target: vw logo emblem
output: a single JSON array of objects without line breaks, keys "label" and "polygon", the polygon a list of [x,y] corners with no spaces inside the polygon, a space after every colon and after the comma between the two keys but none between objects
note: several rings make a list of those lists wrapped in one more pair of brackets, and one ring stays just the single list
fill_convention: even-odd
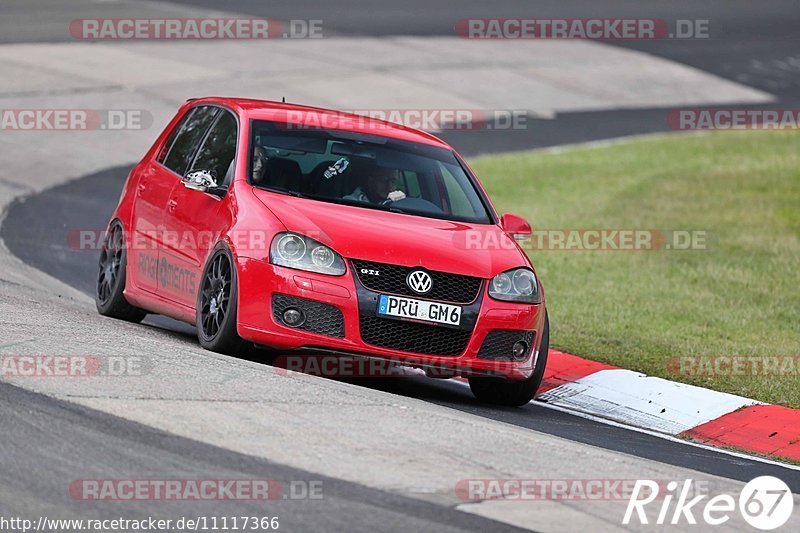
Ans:
[{"label": "vw logo emblem", "polygon": [[420,270],[414,270],[409,273],[406,279],[407,284],[411,290],[419,294],[425,294],[431,290],[433,284],[431,276],[427,272]]}]

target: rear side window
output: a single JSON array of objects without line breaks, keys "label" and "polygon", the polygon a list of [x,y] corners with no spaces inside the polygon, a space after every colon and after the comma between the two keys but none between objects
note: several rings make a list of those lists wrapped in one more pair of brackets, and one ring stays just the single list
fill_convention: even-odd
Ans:
[{"label": "rear side window", "polygon": [[174,140],[164,161],[164,165],[178,174],[183,176],[192,160],[198,145],[219,111],[217,107],[205,106],[196,109],[187,117],[174,137]]},{"label": "rear side window", "polygon": [[230,112],[221,111],[219,117],[208,133],[197,155],[191,170],[209,170],[215,175],[217,183],[226,187],[231,181],[227,178],[232,177],[232,163],[236,154],[237,134],[237,123],[235,118]]},{"label": "rear side window", "polygon": [[157,157],[157,161],[162,164],[164,164],[166,158],[174,142],[177,135],[185,124],[192,116],[198,108],[193,108],[189,110],[172,130],[169,135],[166,141],[161,148]]}]

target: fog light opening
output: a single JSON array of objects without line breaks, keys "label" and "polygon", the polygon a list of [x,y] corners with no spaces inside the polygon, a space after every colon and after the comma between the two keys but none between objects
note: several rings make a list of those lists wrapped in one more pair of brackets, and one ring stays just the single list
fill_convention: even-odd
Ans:
[{"label": "fog light opening", "polygon": [[513,358],[516,360],[522,360],[527,356],[529,347],[527,343],[523,341],[518,341],[513,345],[512,352]]},{"label": "fog light opening", "polygon": [[283,321],[287,326],[292,327],[297,327],[302,325],[305,321],[305,317],[304,313],[300,310],[296,308],[288,308],[283,312],[282,317]]}]

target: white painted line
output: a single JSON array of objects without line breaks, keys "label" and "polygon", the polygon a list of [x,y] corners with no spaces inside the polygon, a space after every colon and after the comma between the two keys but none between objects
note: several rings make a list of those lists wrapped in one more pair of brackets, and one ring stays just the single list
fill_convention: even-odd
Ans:
[{"label": "white painted line", "polygon": [[646,428],[675,435],[745,406],[758,404],[753,400],[735,395],[662,379],[623,369],[611,369],[600,371],[550,390],[541,395],[540,399],[548,403],[568,408],[572,410],[586,412],[633,426]]},{"label": "white painted line", "polygon": [[[680,438],[673,435],[641,427],[637,427],[584,412],[576,411],[570,408],[548,403],[541,400],[544,393],[531,402],[536,405],[595,422],[655,437],[672,442],[681,444],[750,461],[757,462],[800,472],[800,465],[796,465],[772,460],[761,456],[751,455]],[[452,381],[468,388],[468,383],[453,379]]]}]

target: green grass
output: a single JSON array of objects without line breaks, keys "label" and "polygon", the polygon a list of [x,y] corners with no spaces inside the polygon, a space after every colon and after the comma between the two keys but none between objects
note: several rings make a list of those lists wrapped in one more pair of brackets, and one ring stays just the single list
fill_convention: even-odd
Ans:
[{"label": "green grass", "polygon": [[668,360],[676,356],[800,356],[800,134],[793,132],[721,132],[702,135],[672,135],[595,148],[583,148],[555,153],[535,152],[476,158],[472,163],[499,211],[516,213],[528,219],[535,229],[610,228],[707,231],[707,250],[615,251],[570,251],[544,250],[528,252],[546,289],[551,324],[551,345],[558,349],[613,365],[800,409],[800,369],[782,376],[683,376],[668,369]]}]

